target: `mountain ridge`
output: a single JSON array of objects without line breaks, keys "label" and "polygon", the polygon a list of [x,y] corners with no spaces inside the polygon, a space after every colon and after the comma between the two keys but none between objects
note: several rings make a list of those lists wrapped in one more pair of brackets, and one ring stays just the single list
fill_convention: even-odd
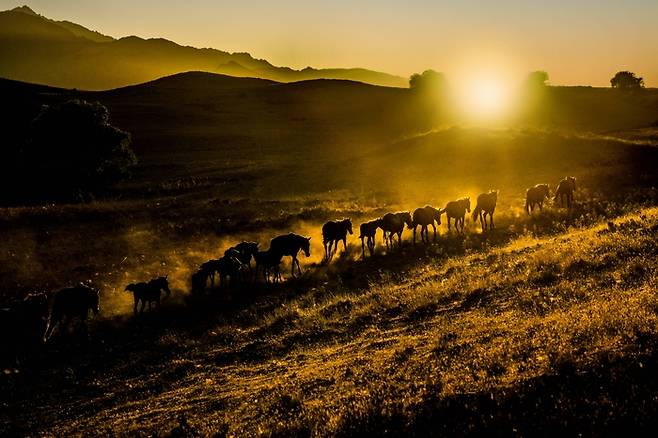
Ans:
[{"label": "mountain ridge", "polygon": [[314,79],[337,79],[352,80],[382,86],[406,87],[407,80],[401,77],[362,68],[343,68],[317,69],[310,67],[298,70],[287,67],[274,66],[266,60],[254,58],[251,54],[244,52],[228,52],[212,48],[200,48],[185,46],[163,38],[143,38],[134,35],[114,38],[69,21],[55,21],[38,14],[27,5],[10,10],[0,12],[0,56],[4,61],[0,66],[0,76],[17,80],[37,83],[64,88],[77,88],[91,90],[107,90],[147,82],[165,76],[187,71],[205,71],[242,77],[255,77],[282,82],[292,82]]}]

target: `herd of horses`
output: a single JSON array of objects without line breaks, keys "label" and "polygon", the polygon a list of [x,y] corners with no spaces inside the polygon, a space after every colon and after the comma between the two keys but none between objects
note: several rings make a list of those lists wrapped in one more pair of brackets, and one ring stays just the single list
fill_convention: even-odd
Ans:
[{"label": "herd of horses", "polygon": [[[191,277],[192,294],[204,294],[216,287],[224,287],[250,280],[255,282],[261,273],[265,284],[282,282],[280,266],[284,257],[291,257],[291,275],[302,274],[298,255],[300,251],[310,258],[310,238],[293,233],[273,237],[267,250],[260,250],[258,242],[242,242],[226,250],[222,257],[204,262]],[[24,328],[12,339],[19,344],[28,344],[48,341],[56,328],[64,335],[73,320],[78,319],[83,331],[87,332],[86,320],[90,311],[97,315],[100,310],[100,291],[82,283],[56,291],[50,300],[46,293],[30,294],[24,300],[9,308],[0,309],[0,333],[16,333],[16,327]],[[446,215],[449,233],[453,220],[456,233],[463,233],[466,213],[471,213],[471,199],[467,197],[446,203],[444,208],[438,209],[428,205],[416,209],[412,213],[408,211],[388,213],[379,218],[362,223],[359,228],[362,253],[362,257],[366,258],[366,248],[371,257],[375,252],[375,239],[378,228],[383,231],[383,241],[389,251],[394,249],[397,235],[397,248],[402,247],[402,236],[405,226],[413,232],[413,242],[415,246],[417,230],[420,226],[420,238],[423,243],[429,243],[429,226],[433,228],[433,238],[435,242],[442,215]],[[171,295],[167,276],[143,282],[128,284],[124,290],[133,294],[134,302],[133,311],[135,316],[144,312],[145,307],[159,306],[162,294]],[[347,236],[353,234],[352,221],[348,219],[327,221],[321,228],[325,261],[330,263],[342,240],[343,248],[347,252]],[[497,189],[478,195],[472,214],[473,222],[479,219],[482,231],[494,229],[494,216],[498,195]],[[530,215],[535,208],[542,210],[545,202],[551,198],[548,184],[537,184],[526,191],[525,211]],[[558,184],[553,201],[571,208],[576,184],[575,177],[566,177]],[[255,268],[251,263],[252,258],[255,262]]]}]

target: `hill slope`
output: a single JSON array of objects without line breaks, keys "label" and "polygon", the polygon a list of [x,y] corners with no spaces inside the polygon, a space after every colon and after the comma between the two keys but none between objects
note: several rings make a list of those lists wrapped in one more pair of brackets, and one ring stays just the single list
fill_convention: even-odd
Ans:
[{"label": "hill slope", "polygon": [[96,90],[114,88],[148,81],[160,77],[186,71],[195,70],[269,79],[284,82],[321,78],[354,80],[381,85],[403,87],[407,85],[406,79],[388,74],[361,69],[334,69],[320,70],[309,68],[301,70],[273,66],[265,60],[255,59],[246,53],[229,53],[213,49],[200,49],[182,46],[164,39],[144,39],[133,36],[115,39],[67,21],[55,21],[41,16],[26,7],[0,12],[0,73],[1,77],[62,87]]},{"label": "hill slope", "polygon": [[439,251],[411,251],[362,262],[344,261],[338,273],[307,277],[270,295],[255,297],[252,304],[238,302],[214,304],[228,312],[200,327],[197,309],[174,309],[161,315],[140,331],[102,322],[96,330],[96,342],[74,357],[52,355],[48,361],[56,367],[59,359],[68,365],[68,373],[52,373],[46,369],[26,380],[26,384],[2,391],[3,397],[13,397],[6,432],[70,434],[103,432],[117,434],[152,432],[179,434],[226,432],[238,435],[263,434],[305,435],[414,434],[473,434],[492,430],[527,435],[565,432],[589,435],[619,433],[630,427],[649,430],[655,425],[658,408],[654,375],[658,370],[657,266],[655,233],[658,229],[658,209],[650,209],[595,226],[571,229],[567,234],[539,238],[525,235],[497,247],[504,230],[465,238],[443,237]]}]

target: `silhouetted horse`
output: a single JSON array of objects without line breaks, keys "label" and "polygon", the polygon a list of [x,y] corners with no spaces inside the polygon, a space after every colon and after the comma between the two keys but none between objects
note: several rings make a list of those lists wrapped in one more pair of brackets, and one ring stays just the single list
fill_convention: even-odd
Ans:
[{"label": "silhouetted horse", "polygon": [[[48,296],[44,293],[28,294],[23,300],[14,303],[11,307],[0,309],[0,365],[18,361],[25,354],[38,347],[43,340],[48,318]],[[7,362],[2,361],[3,357]]]},{"label": "silhouetted horse", "polygon": [[191,275],[191,281],[192,293],[203,293],[205,290],[207,285],[207,281],[210,274],[207,270],[203,268],[198,268],[200,269]]},{"label": "silhouetted horse", "polygon": [[[367,245],[371,257],[374,253],[375,249],[375,238],[377,229],[383,227],[383,221],[382,217],[377,219],[360,224],[360,234],[359,238],[361,239],[362,247],[362,255],[365,259],[365,246]],[[366,243],[364,245],[364,239],[366,239]]]},{"label": "silhouetted horse", "polygon": [[459,234],[459,232],[463,232],[465,224],[465,218],[466,212],[471,212],[470,205],[470,198],[462,198],[458,200],[448,202],[445,208],[440,210],[441,214],[445,213],[447,217],[448,231],[452,230],[451,229],[451,218],[455,219],[455,228]]},{"label": "silhouetted horse", "polygon": [[344,246],[344,250],[346,253],[346,244],[347,234],[353,234],[352,223],[350,219],[344,219],[337,221],[329,221],[324,224],[322,228],[323,243],[325,251],[325,260],[330,261],[337,250],[338,244],[342,239]]},{"label": "silhouetted horse", "polygon": [[72,287],[62,289],[55,293],[49,319],[47,328],[44,337],[44,342],[49,339],[55,327],[58,326],[61,333],[63,333],[66,326],[76,317],[80,319],[84,332],[88,332],[86,321],[90,309],[96,316],[99,312],[99,291],[83,284],[79,284]]},{"label": "silhouetted horse", "polygon": [[302,249],[306,257],[310,257],[310,237],[308,238],[290,232],[289,234],[277,236],[271,240],[270,246],[270,250],[275,254],[283,256],[291,256],[292,260],[292,264],[291,273],[294,278],[295,275],[295,267],[296,265],[300,275],[302,274],[300,264],[297,258],[298,252]]},{"label": "silhouetted horse", "polygon": [[255,255],[258,251],[259,243],[255,242],[248,242],[244,241],[231,248],[225,251],[225,256],[232,256],[236,258],[243,264],[251,270],[251,260]]},{"label": "silhouetted horse", "polygon": [[489,224],[489,228],[494,229],[494,221],[493,217],[497,202],[498,190],[492,190],[487,193],[483,193],[478,196],[476,206],[473,211],[472,216],[473,222],[479,217],[483,231],[487,230],[487,221],[486,217],[488,214],[490,219]]},{"label": "silhouetted horse", "polygon": [[154,302],[160,308],[161,298],[161,293],[164,291],[168,297],[171,293],[168,283],[167,276],[150,280],[149,282],[141,282],[127,285],[124,291],[129,291],[133,293],[134,299],[134,314],[136,317],[138,304],[141,300],[141,305],[140,314],[143,314],[145,306],[147,303],[150,311]]},{"label": "silhouetted horse", "polygon": [[[207,261],[200,266],[199,272],[204,272],[206,275],[206,281],[209,277],[211,281],[211,287],[214,287],[214,278],[215,274],[219,274],[218,286],[228,286],[228,279],[230,279],[231,286],[241,281],[248,267],[240,261],[237,257],[230,255],[226,255],[221,258]],[[232,254],[235,250],[227,250],[227,254]],[[204,289],[205,287],[205,279],[204,281]]]},{"label": "silhouetted horse", "polygon": [[556,202],[560,205],[564,204],[565,197],[566,199],[567,208],[571,208],[573,201],[573,194],[576,189],[576,178],[569,176],[559,182],[558,186],[556,190],[554,198],[554,202]]},{"label": "silhouetted horse", "polygon": [[415,246],[416,240],[416,232],[417,226],[421,225],[421,239],[425,244],[425,242],[429,243],[428,228],[430,224],[433,228],[434,233],[433,236],[433,240],[436,241],[436,227],[434,224],[436,220],[437,225],[441,225],[441,214],[440,210],[428,205],[424,207],[418,208],[414,211],[412,216],[413,236],[413,243]]},{"label": "silhouetted horse", "polygon": [[410,212],[406,211],[402,211],[404,212],[390,213],[385,214],[382,219],[382,228],[384,232],[384,240],[388,249],[393,247],[394,243],[394,235],[398,236],[399,247],[401,248],[401,237],[405,223],[411,230],[412,224],[412,218]]},{"label": "silhouetted horse", "polygon": [[534,210],[535,206],[539,206],[540,212],[543,208],[543,201],[550,197],[550,190],[548,184],[537,184],[526,191],[526,198],[525,209],[528,215]]},{"label": "silhouetted horse", "polygon": [[254,281],[255,281],[259,271],[262,268],[265,284],[270,282],[269,276],[271,272],[274,276],[272,282],[277,283],[282,279],[280,271],[280,264],[283,256],[269,249],[266,251],[258,251],[254,257],[256,262],[255,274]]}]

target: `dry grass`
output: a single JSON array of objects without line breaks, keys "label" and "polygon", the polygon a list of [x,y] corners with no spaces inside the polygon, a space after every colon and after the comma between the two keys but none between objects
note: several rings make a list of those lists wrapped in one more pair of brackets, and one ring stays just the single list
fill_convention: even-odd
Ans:
[{"label": "dry grass", "polygon": [[[654,350],[658,334],[657,258],[658,209],[654,208],[589,227],[573,228],[564,233],[536,236],[525,234],[487,250],[467,250],[453,257],[407,249],[406,257],[418,255],[418,262],[400,267],[388,263],[393,256],[381,256],[382,271],[373,273],[365,285],[344,272],[316,273],[222,316],[172,325],[166,321],[177,314],[165,311],[142,327],[97,325],[96,344],[66,360],[67,351],[49,351],[52,368],[38,370],[21,386],[10,386],[12,425],[17,430],[59,435],[97,433],[142,433],[260,435],[352,435],[362,433],[468,433],[499,427],[500,434],[566,430],[587,433],[610,431],[634,421],[643,426],[658,409],[654,397],[655,385],[645,380],[658,366]],[[357,277],[362,263],[346,262]],[[178,317],[192,319],[193,307]]]}]

